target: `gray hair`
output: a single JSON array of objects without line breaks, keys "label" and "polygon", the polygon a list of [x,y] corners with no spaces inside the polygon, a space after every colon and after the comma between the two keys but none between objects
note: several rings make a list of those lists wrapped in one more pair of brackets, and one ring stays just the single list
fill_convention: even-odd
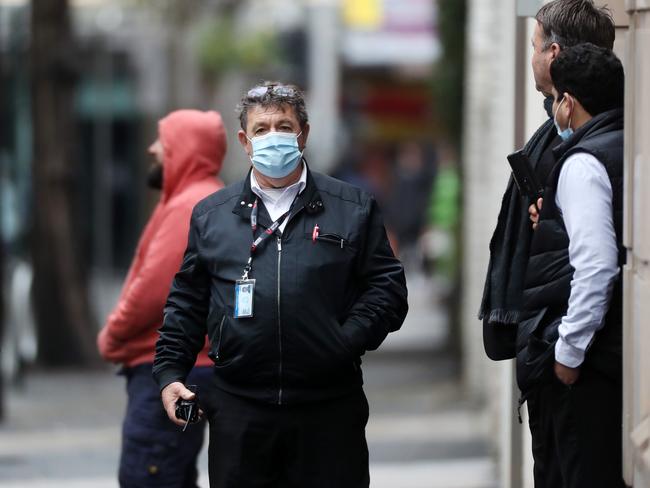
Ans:
[{"label": "gray hair", "polygon": [[246,131],[248,112],[250,108],[258,106],[266,108],[273,107],[291,107],[297,116],[301,129],[309,122],[303,92],[295,85],[282,83],[275,81],[265,81],[249,89],[241,100],[237,107],[240,123],[242,130]]},{"label": "gray hair", "polygon": [[607,7],[597,7],[592,0],[554,0],[542,6],[535,17],[543,30],[543,50],[547,49],[554,43],[559,44],[561,48],[571,47],[581,43],[588,42],[607,49],[612,50],[615,36],[615,28],[611,12]]}]

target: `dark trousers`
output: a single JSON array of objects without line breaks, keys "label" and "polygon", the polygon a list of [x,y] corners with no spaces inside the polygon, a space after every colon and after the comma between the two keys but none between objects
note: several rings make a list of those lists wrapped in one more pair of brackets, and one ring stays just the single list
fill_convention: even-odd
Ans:
[{"label": "dark trousers", "polygon": [[368,418],[368,403],[362,390],[344,397],[317,403],[292,406],[278,406],[251,401],[216,390],[208,410],[210,426],[209,467],[210,488],[367,488],[369,484],[368,450],[365,435],[365,428]]},{"label": "dark trousers", "polygon": [[533,391],[527,399],[533,451],[535,488],[625,488],[622,476],[622,388],[621,384],[585,367],[578,381],[573,386],[566,386],[554,377],[553,382],[539,387]]},{"label": "dark trousers", "polygon": [[[196,463],[204,440],[205,421],[189,426],[185,432],[181,432],[181,428],[171,422],[163,408],[158,387],[151,375],[152,364],[146,364],[123,370],[127,380],[128,402],[122,432],[122,447],[119,470],[119,482],[121,488],[197,488],[198,474]],[[207,367],[193,369],[187,380],[186,384],[196,384],[199,388],[199,395],[211,387],[212,368]]]}]

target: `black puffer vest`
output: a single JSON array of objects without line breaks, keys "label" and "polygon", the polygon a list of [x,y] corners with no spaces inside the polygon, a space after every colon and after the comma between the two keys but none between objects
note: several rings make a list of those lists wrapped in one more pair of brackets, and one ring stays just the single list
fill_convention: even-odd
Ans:
[{"label": "black puffer vest", "polygon": [[[599,114],[578,130],[572,138],[553,149],[557,162],[549,176],[539,223],[532,240],[523,296],[524,302],[524,320],[520,323],[517,342],[517,376],[520,389],[524,392],[550,376],[554,359],[554,346],[558,336],[557,329],[562,318],[566,314],[574,270],[570,263],[568,250],[569,238],[561,215],[555,203],[555,198],[560,172],[565,161],[573,154],[583,152],[591,154],[605,166],[613,191],[613,219],[619,251],[619,266],[624,264],[625,250],[622,244],[623,204],[623,156],[624,152],[623,109],[616,109]],[[612,299],[603,329],[598,332],[585,360],[585,364],[620,380],[622,341],[622,280],[620,274],[615,284]]]}]

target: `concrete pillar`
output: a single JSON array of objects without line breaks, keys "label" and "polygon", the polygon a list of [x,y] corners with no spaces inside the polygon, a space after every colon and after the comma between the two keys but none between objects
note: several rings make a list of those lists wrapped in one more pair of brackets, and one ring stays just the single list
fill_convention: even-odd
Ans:
[{"label": "concrete pillar", "polygon": [[312,168],[325,173],[332,169],[338,156],[337,150],[339,146],[336,139],[339,125],[339,102],[340,80],[339,45],[340,2],[336,0],[312,0],[307,3],[308,33],[309,37],[308,68],[308,105],[312,118],[310,122],[311,130],[309,141],[307,158]]},{"label": "concrete pillar", "polygon": [[481,322],[477,319],[489,257],[489,241],[495,225],[503,193],[509,178],[510,170],[505,156],[515,149],[515,126],[516,50],[517,45],[515,0],[499,2],[486,2],[482,0],[469,0],[468,6],[463,157],[464,189],[464,225],[462,320],[463,378],[467,390],[478,398],[486,398],[493,422],[492,438],[502,447],[499,452],[501,486],[521,488],[521,465],[520,428],[515,422],[517,391],[513,388],[513,362],[494,363],[487,358],[483,349]]}]

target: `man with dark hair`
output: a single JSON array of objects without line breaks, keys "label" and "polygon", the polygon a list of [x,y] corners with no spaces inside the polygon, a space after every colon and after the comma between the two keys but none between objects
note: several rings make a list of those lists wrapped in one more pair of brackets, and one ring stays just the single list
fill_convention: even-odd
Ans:
[{"label": "man with dark hair", "polygon": [[154,371],[169,418],[178,423],[173,408],[179,397],[189,401],[195,397],[183,384],[206,333],[210,339],[210,356],[214,363],[213,388],[197,393],[210,424],[209,480],[212,488],[365,488],[369,487],[368,456],[365,431],[369,408],[362,387],[361,354],[378,348],[389,332],[399,329],[407,313],[407,293],[402,266],[392,253],[377,205],[370,195],[338,180],[310,171],[303,157],[309,130],[303,95],[295,86],[266,82],[249,90],[241,102],[239,140],[252,166],[246,178],[199,202],[192,214],[187,251],[168,298],[164,322],[156,348]]},{"label": "man with dark hair", "polygon": [[572,48],[569,53],[561,53],[551,65],[550,72],[553,85],[553,91],[554,103],[564,100],[564,95],[569,94],[568,100],[576,99],[578,108],[593,116],[609,110],[623,107],[624,97],[624,76],[622,64],[615,54],[607,49],[599,48],[593,44],[585,43]]},{"label": "man with dark hair", "polygon": [[[528,221],[527,203],[521,196],[512,178],[504,195],[496,226],[490,244],[490,258],[479,317],[483,322],[483,336],[486,353],[493,360],[513,359],[516,355],[518,330],[525,335],[518,325],[522,317],[522,291],[529,253],[532,230]],[[551,112],[552,96],[552,83],[550,77],[550,65],[562,50],[580,42],[590,42],[610,50],[616,33],[610,11],[595,6],[592,0],[553,0],[542,7],[538,13],[532,41],[533,51],[531,63],[537,89],[545,96],[545,106],[549,118],[536,132],[527,143],[524,149],[540,181],[544,184],[555,162],[551,149],[561,141],[555,130]]]},{"label": "man with dark hair", "polygon": [[535,486],[552,488],[612,488],[625,486],[622,477],[622,287],[620,269],[624,263],[625,251],[622,241],[623,213],[623,110],[624,76],[622,64],[611,51],[591,44],[582,44],[561,51],[551,66],[556,128],[563,142],[553,150],[557,162],[549,176],[543,198],[529,208],[534,231],[524,289],[523,328],[532,331],[517,357],[519,386],[527,399],[533,443]]}]

